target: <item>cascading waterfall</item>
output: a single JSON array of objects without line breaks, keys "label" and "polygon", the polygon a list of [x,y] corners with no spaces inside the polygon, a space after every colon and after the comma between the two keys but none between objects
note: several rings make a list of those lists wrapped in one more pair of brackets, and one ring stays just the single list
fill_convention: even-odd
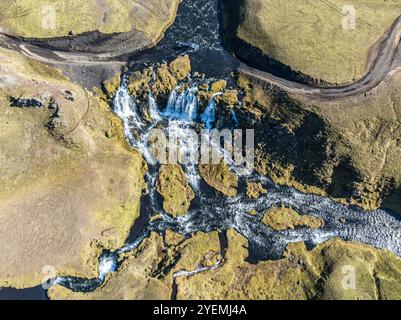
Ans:
[{"label": "cascading waterfall", "polygon": [[167,106],[164,115],[171,119],[185,121],[192,121],[196,120],[197,114],[197,109],[198,103],[196,95],[198,88],[194,87],[185,89],[180,95],[178,92],[181,87],[179,86],[173,90],[169,97]]},{"label": "cascading waterfall", "polygon": [[[211,129],[216,121],[216,107],[215,98],[218,94],[213,96],[203,114],[198,115],[197,86],[182,90],[180,86],[172,91],[164,111],[160,109],[150,92],[148,102],[148,109],[152,122],[142,119],[134,99],[130,96],[124,82],[116,93],[112,109],[123,121],[127,139],[133,147],[140,150],[149,164],[147,176],[149,194],[146,199],[146,208],[155,214],[161,212],[161,218],[154,221],[147,221],[146,225],[133,241],[113,253],[104,252],[99,259],[99,275],[98,279],[57,278],[55,284],[59,284],[76,291],[88,292],[96,289],[103,284],[108,274],[117,270],[119,255],[137,248],[152,231],[163,233],[167,228],[187,236],[199,231],[207,232],[232,228],[248,239],[250,253],[257,260],[276,259],[281,257],[287,244],[302,241],[312,246],[319,244],[334,237],[339,237],[345,240],[369,244],[378,248],[389,249],[401,257],[401,221],[384,210],[377,210],[369,213],[357,208],[344,206],[330,199],[314,195],[305,194],[288,187],[276,185],[266,178],[249,173],[240,177],[240,185],[244,185],[246,181],[260,181],[269,192],[256,200],[250,200],[241,190],[236,198],[225,198],[205,185],[201,185],[201,178],[196,165],[182,165],[189,178],[189,183],[196,193],[196,198],[188,214],[175,219],[164,212],[157,195],[156,186],[158,174],[158,164],[154,162],[147,144],[147,136],[152,129],[156,127],[172,132],[177,135],[184,134],[185,129],[195,128],[200,124],[195,121],[199,119],[207,129]],[[326,223],[321,229],[311,229],[303,228],[278,232],[261,223],[261,219],[267,209],[281,206],[291,207],[301,214],[307,214],[322,218]],[[193,275],[197,273],[215,269],[221,267],[222,261],[209,268],[200,267],[195,270],[182,270],[174,274],[174,278]],[[195,144],[188,141],[181,147],[190,153]],[[248,213],[253,210],[257,211],[256,217]],[[230,116],[238,122],[235,112]],[[224,150],[219,150],[219,154],[224,154]],[[343,219],[351,223],[342,223]]]},{"label": "cascading waterfall", "polygon": [[127,89],[124,84],[117,91],[113,102],[113,106],[114,106],[113,110],[123,121],[124,125],[124,129],[125,135],[129,143],[132,144],[135,139],[132,133],[132,125],[136,126],[139,130],[143,125],[138,114],[137,106],[133,98],[129,94]]},{"label": "cascading waterfall", "polygon": [[216,105],[215,98],[220,95],[221,95],[221,93],[217,93],[212,96],[212,97],[209,102],[209,103],[204,112],[201,116],[201,120],[207,130],[211,130],[216,120]]},{"label": "cascading waterfall", "polygon": [[154,97],[153,96],[152,92],[150,91],[148,95],[149,95],[148,100],[149,112],[150,116],[154,121],[158,122],[162,120],[160,114],[159,116],[158,107]]}]

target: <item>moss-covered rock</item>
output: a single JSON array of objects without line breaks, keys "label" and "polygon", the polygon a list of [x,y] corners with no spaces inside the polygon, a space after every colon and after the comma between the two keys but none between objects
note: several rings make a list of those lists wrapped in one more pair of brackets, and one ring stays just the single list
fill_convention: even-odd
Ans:
[{"label": "moss-covered rock", "polygon": [[[145,164],[140,154],[129,147],[125,141],[121,120],[113,115],[106,103],[64,77],[58,70],[25,58],[9,50],[0,49],[1,67],[0,111],[1,119],[0,142],[2,149],[0,160],[0,211],[8,213],[0,216],[0,240],[2,254],[0,258],[0,286],[32,287],[41,283],[44,277],[41,269],[47,265],[53,266],[57,274],[94,278],[97,274],[97,256],[102,248],[116,249],[123,245],[133,224],[139,215],[140,200],[144,186]],[[11,107],[9,98],[21,96],[41,101],[42,108]]]},{"label": "moss-covered rock", "polygon": [[118,73],[113,77],[104,81],[102,85],[105,93],[106,94],[108,99],[112,99],[115,95],[121,84],[121,73]]},{"label": "moss-covered rock", "polygon": [[191,62],[188,55],[184,55],[180,57],[179,57],[171,62],[169,66],[177,80],[182,81],[188,77],[190,75],[191,71]]},{"label": "moss-covered rock", "polygon": [[262,222],[277,231],[281,231],[300,227],[313,228],[313,229],[320,228],[324,226],[324,221],[321,219],[316,217],[305,215],[301,215],[294,210],[290,208],[280,207],[282,208],[274,208],[267,210],[262,220]]},{"label": "moss-covered rock", "polygon": [[216,101],[221,102],[229,106],[234,106],[238,104],[238,91],[233,89],[229,90],[225,90],[220,96],[216,97]]},{"label": "moss-covered rock", "polygon": [[154,96],[158,97],[161,96],[167,99],[170,93],[174,90],[178,83],[177,79],[174,76],[170,71],[167,64],[163,63],[157,68],[156,73],[156,80],[152,87],[152,91],[154,95]]},{"label": "moss-covered rock", "polygon": [[195,195],[192,189],[189,185],[187,176],[180,165],[162,165],[159,171],[159,178],[158,180],[157,189],[164,199],[163,208],[166,212],[176,217],[187,213],[192,201],[195,197]]},{"label": "moss-covered rock", "polygon": [[218,191],[229,197],[233,197],[237,195],[238,182],[238,178],[235,174],[231,172],[226,164],[222,161],[217,165],[214,164],[202,165],[199,166],[199,172],[201,176],[205,181],[209,185]]},{"label": "moss-covered rock", "polygon": [[226,90],[227,85],[227,81],[225,80],[220,80],[213,82],[210,86],[210,91],[214,94],[220,92],[222,92],[225,88]]}]

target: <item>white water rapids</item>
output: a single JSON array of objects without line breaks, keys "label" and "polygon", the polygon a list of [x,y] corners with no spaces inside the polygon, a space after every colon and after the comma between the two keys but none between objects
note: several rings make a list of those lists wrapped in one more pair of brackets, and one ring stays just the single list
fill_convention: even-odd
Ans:
[{"label": "white water rapids", "polygon": [[[103,283],[107,274],[116,271],[118,267],[117,259],[120,254],[137,248],[151,231],[162,233],[168,228],[187,236],[199,231],[207,232],[232,228],[248,239],[249,243],[250,255],[259,260],[280,258],[287,244],[303,241],[311,247],[335,237],[350,241],[365,243],[381,249],[388,249],[401,257],[401,222],[397,217],[384,210],[366,212],[359,208],[342,205],[328,198],[302,193],[292,188],[276,185],[267,178],[252,174],[240,176],[241,186],[238,197],[228,198],[214,191],[202,181],[196,165],[183,165],[191,186],[196,194],[196,198],[193,203],[188,214],[174,219],[166,213],[161,213],[161,219],[146,222],[145,227],[136,238],[114,253],[106,252],[100,257],[99,278],[90,280],[73,278],[58,278],[55,282],[76,291],[93,291]],[[202,125],[207,128],[212,128],[217,119],[214,96],[201,114],[197,94],[198,90],[196,84],[191,84],[190,88],[181,91],[181,85],[171,92],[166,106],[158,106],[153,96],[149,95],[147,110],[141,110],[138,103],[130,95],[124,82],[116,94],[113,105],[113,111],[122,119],[127,140],[133,148],[140,150],[149,165],[149,171],[146,178],[149,186],[149,192],[142,204],[151,215],[163,212],[156,186],[159,165],[155,162],[148,147],[147,136],[151,130],[157,127],[166,131],[180,131]],[[316,229],[302,228],[277,232],[260,222],[265,210],[278,206],[290,207],[302,214],[307,214],[322,218],[325,222],[324,228]],[[243,192],[245,181],[261,182],[269,192],[256,200],[248,199]],[[208,268],[200,267],[195,270],[180,270],[173,277],[188,276],[220,267],[222,260],[216,265]],[[235,111],[231,116],[234,122],[239,123]],[[194,145],[189,142],[182,147],[191,149]],[[253,216],[248,213],[252,210],[257,210],[257,215]],[[233,164],[229,163],[230,167],[234,169]]]}]

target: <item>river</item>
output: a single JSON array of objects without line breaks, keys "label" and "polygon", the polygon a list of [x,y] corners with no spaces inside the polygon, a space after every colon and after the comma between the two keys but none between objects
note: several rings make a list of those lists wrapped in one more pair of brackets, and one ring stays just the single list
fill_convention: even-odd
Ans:
[{"label": "river", "polygon": [[[150,216],[163,211],[161,198],[155,189],[159,165],[151,161],[145,140],[146,135],[155,127],[161,128],[166,131],[195,128],[201,123],[207,127],[213,127],[216,119],[215,106],[212,98],[206,112],[200,112],[197,103],[196,93],[198,83],[194,80],[189,80],[190,89],[181,93],[177,90],[172,92],[167,105],[157,105],[151,98],[147,103],[151,120],[145,120],[123,82],[116,95],[111,108],[124,121],[126,137],[132,147],[140,150],[149,164],[149,171],[146,177],[150,192],[143,197],[141,215],[133,227],[126,245],[115,252],[104,252],[99,259],[99,277],[95,279],[84,279],[67,277],[54,279],[54,284],[59,284],[78,292],[90,292],[99,287],[104,281],[107,274],[118,269],[118,256],[137,247],[153,231],[162,233],[168,228],[183,235],[188,236],[198,231],[210,232],[216,230],[221,230],[224,239],[224,231],[232,228],[249,240],[249,262],[254,263],[269,259],[279,259],[288,243],[303,241],[311,248],[327,240],[336,237],[349,241],[361,242],[382,249],[388,249],[401,257],[401,221],[397,215],[385,210],[366,212],[359,208],[342,205],[328,198],[302,193],[292,188],[276,185],[268,178],[242,172],[238,172],[240,180],[239,194],[235,197],[227,198],[213,190],[203,182],[195,165],[183,166],[196,197],[187,215],[174,219],[164,212],[160,219],[151,221]],[[134,70],[140,70],[144,66],[172,58],[183,52],[190,54],[193,69],[206,75],[209,79],[224,78],[233,84],[230,73],[238,67],[238,60],[232,57],[224,48],[221,29],[219,4],[217,0],[184,0],[180,7],[176,21],[156,48],[132,55],[130,59],[128,73]],[[267,209],[278,206],[290,207],[302,214],[312,215],[321,218],[325,221],[324,227],[317,229],[308,229],[304,228],[277,232],[260,222],[262,216]],[[0,299],[46,299],[46,291],[41,286],[25,290],[7,289],[0,290]],[[256,200],[248,199],[245,194],[246,181],[260,181],[269,192]],[[197,272],[204,272],[208,269],[180,271],[175,277],[190,275]],[[252,209],[258,211],[256,216],[248,214]],[[238,125],[233,114],[233,128]],[[231,169],[235,170],[234,164],[230,164]],[[211,268],[219,268],[218,264]]]}]

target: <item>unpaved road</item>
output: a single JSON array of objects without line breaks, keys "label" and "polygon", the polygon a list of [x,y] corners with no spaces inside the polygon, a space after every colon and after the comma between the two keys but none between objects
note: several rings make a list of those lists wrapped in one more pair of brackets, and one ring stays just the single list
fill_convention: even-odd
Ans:
[{"label": "unpaved road", "polygon": [[[397,70],[401,69],[401,61],[397,61],[395,58],[401,39],[401,15],[396,20],[381,42],[375,47],[369,67],[365,76],[359,80],[349,85],[337,87],[326,88],[316,87],[306,84],[290,81],[251,67],[239,61],[238,71],[276,86],[288,92],[306,96],[312,99],[330,101],[339,100],[356,96],[369,92],[383,81],[386,76]],[[35,46],[24,42],[23,40],[17,39],[4,35],[0,35],[0,46],[17,51],[31,58],[47,63],[61,65],[73,64],[78,65],[95,66],[101,64],[123,65],[126,61],[117,57],[106,54],[95,54],[80,52],[76,52],[58,51]]]}]

